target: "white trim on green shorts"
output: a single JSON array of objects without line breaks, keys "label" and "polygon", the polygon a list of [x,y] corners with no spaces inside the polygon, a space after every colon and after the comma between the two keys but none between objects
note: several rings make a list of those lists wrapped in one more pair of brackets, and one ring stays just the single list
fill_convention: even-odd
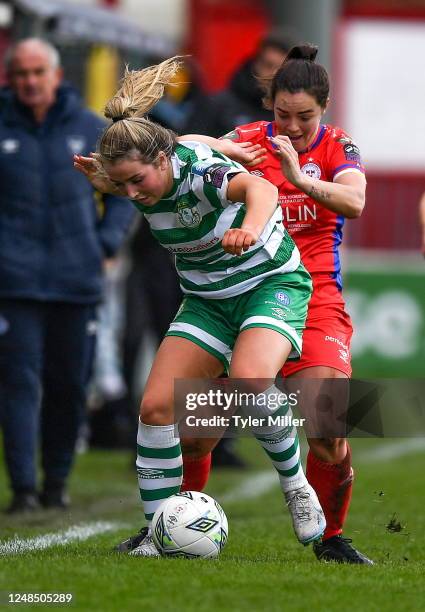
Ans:
[{"label": "white trim on green shorts", "polygon": [[192,337],[195,344],[197,339],[213,349],[217,353],[221,354],[228,366],[229,365],[232,357],[232,350],[228,345],[199,327],[185,322],[172,322],[166,335],[170,332],[179,332],[183,333],[187,336]]},{"label": "white trim on green shorts", "polygon": [[300,357],[302,349],[302,339],[294,328],[283,321],[279,321],[272,317],[262,316],[251,316],[242,323],[240,327],[240,331],[249,327],[265,327],[274,329],[278,332],[283,334],[292,344],[293,349],[288,357],[292,359]]}]

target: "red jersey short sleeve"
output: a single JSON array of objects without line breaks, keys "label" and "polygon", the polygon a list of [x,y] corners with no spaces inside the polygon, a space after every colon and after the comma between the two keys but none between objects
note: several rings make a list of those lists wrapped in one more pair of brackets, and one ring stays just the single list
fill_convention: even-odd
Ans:
[{"label": "red jersey short sleeve", "polygon": [[326,129],[330,129],[330,136],[328,144],[326,148],[328,153],[327,164],[332,181],[346,172],[358,171],[364,174],[364,167],[361,159],[361,155],[358,147],[345,132],[340,129],[329,126],[322,126]]}]

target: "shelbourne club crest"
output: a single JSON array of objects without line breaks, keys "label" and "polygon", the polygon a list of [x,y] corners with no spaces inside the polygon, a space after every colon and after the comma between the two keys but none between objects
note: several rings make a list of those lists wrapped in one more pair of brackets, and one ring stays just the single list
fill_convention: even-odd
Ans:
[{"label": "shelbourne club crest", "polygon": [[301,172],[312,178],[320,179],[321,175],[321,170],[319,166],[315,163],[311,161],[307,163],[301,167]]},{"label": "shelbourne club crest", "polygon": [[201,218],[200,214],[196,207],[197,206],[191,207],[187,201],[182,200],[178,204],[177,208],[178,216],[180,222],[184,227],[191,228],[195,228],[200,224]]}]

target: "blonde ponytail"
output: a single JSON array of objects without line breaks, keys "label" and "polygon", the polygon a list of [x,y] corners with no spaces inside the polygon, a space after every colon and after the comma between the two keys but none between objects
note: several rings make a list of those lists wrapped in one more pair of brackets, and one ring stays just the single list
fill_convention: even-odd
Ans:
[{"label": "blonde ponytail", "polygon": [[99,142],[98,151],[100,159],[111,162],[119,158],[137,154],[144,163],[154,163],[161,150],[170,158],[176,143],[175,134],[171,131],[150,121],[145,116],[154,105],[163,97],[165,87],[173,83],[173,78],[179,69],[181,62],[178,56],[166,60],[157,65],[148,67],[138,71],[126,70],[120,89],[106,104],[104,113],[105,117],[112,119],[113,123],[105,130]]},{"label": "blonde ponytail", "polygon": [[149,111],[163,96],[165,87],[173,82],[173,78],[179,69],[181,62],[177,55],[175,57],[168,59],[157,65],[148,67],[138,71],[130,71],[127,67],[120,89],[106,105],[104,115],[113,120],[125,119],[133,117],[144,117]]}]

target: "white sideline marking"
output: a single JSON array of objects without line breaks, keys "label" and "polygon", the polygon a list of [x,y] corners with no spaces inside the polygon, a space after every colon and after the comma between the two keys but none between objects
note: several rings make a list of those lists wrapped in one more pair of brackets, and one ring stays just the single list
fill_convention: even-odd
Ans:
[{"label": "white sideline marking", "polygon": [[122,524],[117,522],[105,522],[99,521],[97,522],[71,526],[64,531],[55,533],[49,533],[28,539],[23,539],[16,537],[0,545],[0,556],[15,554],[20,554],[32,551],[45,549],[57,545],[63,546],[75,541],[83,541],[93,536],[106,531],[113,531],[122,527]]},{"label": "white sideline marking", "polygon": [[[2,544],[0,542],[0,557],[13,554],[20,554],[32,551],[45,549],[57,545],[65,546],[75,541],[83,541],[93,536],[106,531],[114,531],[123,527],[123,524],[116,522],[102,522],[97,522],[80,525],[75,525],[70,527],[64,531],[55,533],[49,533],[29,539],[22,539],[17,537]],[[241,500],[252,499],[264,494],[279,482],[276,472],[272,469],[265,471],[255,472],[245,478],[239,485],[220,497],[220,502],[226,503],[230,503]]]},{"label": "white sideline marking", "polygon": [[237,486],[230,491],[220,496],[220,503],[230,503],[235,501],[251,499],[258,497],[267,492],[275,486],[279,484],[278,476],[275,470],[271,468],[270,470],[258,472],[255,472],[249,475]]},{"label": "white sideline marking", "polygon": [[385,461],[398,458],[410,454],[417,452],[425,451],[425,438],[409,438],[411,439],[396,441],[396,442],[378,446],[376,448],[357,454],[359,461],[364,462],[376,461],[375,462]]}]

